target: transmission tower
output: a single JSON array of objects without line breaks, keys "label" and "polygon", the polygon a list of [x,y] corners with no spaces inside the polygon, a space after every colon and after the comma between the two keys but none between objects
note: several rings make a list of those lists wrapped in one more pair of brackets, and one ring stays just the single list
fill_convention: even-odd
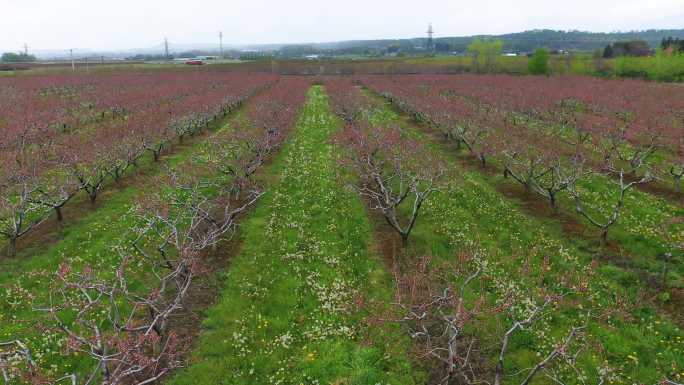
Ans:
[{"label": "transmission tower", "polygon": [[428,28],[427,35],[428,35],[427,42],[427,50],[432,51],[434,46],[433,39],[434,32],[432,24],[430,23]]},{"label": "transmission tower", "polygon": [[24,55],[27,56],[28,56],[28,46],[26,42],[23,47],[24,49]]},{"label": "transmission tower", "polygon": [[165,59],[169,60],[169,47],[168,40],[165,36],[164,41]]},{"label": "transmission tower", "polygon": [[223,33],[221,32],[219,32],[220,48],[220,58],[222,59],[224,58],[223,49],[223,45],[222,41],[223,37]]}]

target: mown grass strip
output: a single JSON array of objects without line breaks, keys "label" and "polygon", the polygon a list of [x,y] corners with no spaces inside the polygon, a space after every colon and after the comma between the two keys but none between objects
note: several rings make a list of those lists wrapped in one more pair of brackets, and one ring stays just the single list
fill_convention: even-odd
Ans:
[{"label": "mown grass strip", "polygon": [[368,312],[359,307],[360,299],[388,298],[388,278],[377,259],[369,258],[368,243],[371,229],[362,204],[354,194],[343,187],[337,178],[336,152],[329,139],[338,127],[338,122],[329,110],[323,88],[313,87],[293,137],[271,167],[270,174],[279,176],[279,181],[271,188],[241,229],[245,245],[241,255],[234,260],[227,278],[228,282],[220,303],[210,311],[200,345],[193,358],[193,365],[169,382],[176,384],[413,384],[418,376],[404,357],[404,343],[393,341],[386,329],[372,329],[363,321]]}]

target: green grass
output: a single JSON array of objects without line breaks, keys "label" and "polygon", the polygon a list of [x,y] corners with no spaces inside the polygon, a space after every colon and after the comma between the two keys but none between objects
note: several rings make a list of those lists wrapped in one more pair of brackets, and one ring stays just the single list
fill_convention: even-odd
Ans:
[{"label": "green grass", "polygon": [[368,254],[371,229],[362,204],[354,194],[343,187],[337,177],[336,152],[329,140],[339,124],[330,111],[322,87],[313,87],[291,142],[286,145],[269,170],[269,174],[280,176],[240,230],[245,247],[232,263],[220,304],[211,310],[204,324],[205,329],[197,350],[192,357],[193,364],[169,382],[173,384],[409,384],[420,382],[420,372],[414,372],[404,356],[404,343],[392,342],[393,332],[384,328],[371,328],[363,322],[369,311],[356,305],[356,298],[388,299],[388,278],[379,261]]},{"label": "green grass", "polygon": [[[603,320],[593,320],[589,325],[589,351],[581,356],[578,365],[590,379],[595,378],[597,371],[606,366],[614,369],[620,378],[614,383],[656,383],[664,377],[682,378],[684,368],[683,331],[667,317],[644,301],[642,289],[644,284],[635,273],[604,262],[593,263],[601,257],[593,241],[580,238],[568,237],[557,220],[532,217],[522,211],[517,201],[504,198],[497,190],[500,180],[461,167],[457,156],[439,145],[430,143],[431,139],[393,112],[388,104],[379,104],[378,109],[371,114],[370,120],[376,124],[398,124],[405,134],[419,139],[448,163],[449,175],[446,185],[426,202],[410,241],[408,256],[432,255],[439,260],[452,261],[461,253],[470,253],[474,250],[483,250],[490,263],[499,265],[499,279],[507,280],[519,291],[534,290],[542,281],[552,289],[563,287],[561,281],[570,277],[591,277],[588,293],[574,298],[581,307],[591,307],[602,311],[622,308],[620,301],[624,302],[626,314],[615,313]],[[538,353],[545,354],[562,331],[572,327],[578,304],[564,307],[552,317],[541,321],[542,334],[532,333],[514,341],[507,369],[509,373],[535,365]],[[478,335],[487,340],[497,328],[493,325],[477,329]],[[638,200],[649,199],[645,194],[640,194]],[[640,215],[635,209],[626,215]],[[543,379],[534,383],[544,383]]]},{"label": "green grass", "polygon": [[619,57],[614,60],[614,76],[625,77],[637,77],[652,80],[672,82],[675,81],[684,81],[684,54],[679,54],[667,56],[659,52],[658,54],[652,57]]}]

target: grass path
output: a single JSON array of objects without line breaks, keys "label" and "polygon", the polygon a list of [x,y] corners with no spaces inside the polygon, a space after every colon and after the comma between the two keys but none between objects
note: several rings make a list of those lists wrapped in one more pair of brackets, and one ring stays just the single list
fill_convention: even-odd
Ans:
[{"label": "grass path", "polygon": [[365,300],[388,298],[388,277],[377,258],[369,258],[368,246],[371,229],[363,205],[353,193],[344,188],[337,179],[336,151],[329,140],[339,124],[329,109],[323,88],[313,87],[291,142],[287,144],[270,169],[270,174],[280,176],[241,229],[245,247],[240,255],[234,259],[227,278],[228,283],[219,304],[209,312],[199,347],[193,356],[191,366],[171,380],[171,384],[385,384],[408,385],[416,382],[415,374],[405,357],[403,341],[393,342],[394,332],[367,326],[363,319],[368,313],[359,306]]},{"label": "grass path", "polygon": [[[411,239],[407,257],[429,255],[446,260],[452,260],[461,252],[467,253],[474,249],[484,250],[493,263],[501,263],[507,267],[505,276],[514,281],[519,290],[528,290],[538,284],[533,278],[537,275],[560,278],[565,274],[583,272],[594,276],[586,300],[594,306],[609,309],[618,309],[623,305],[629,305],[629,314],[617,313],[605,320],[592,322],[589,329],[590,347],[596,351],[583,356],[577,364],[589,379],[596,378],[597,371],[607,366],[614,368],[619,375],[618,383],[656,383],[666,376],[679,379],[684,377],[684,332],[643,298],[638,275],[609,264],[600,264],[590,269],[596,257],[594,248],[587,242],[580,239],[568,238],[558,221],[540,219],[526,214],[515,202],[503,196],[489,176],[463,168],[455,155],[442,146],[434,143],[428,145],[447,162],[450,171],[445,187],[426,202]],[[531,367],[535,362],[535,357],[554,344],[559,330],[565,330],[572,324],[574,309],[568,308],[544,322],[543,329],[546,334],[526,336],[513,342],[511,359],[506,371],[511,374]],[[368,119],[375,124],[398,124],[406,134],[418,138],[425,143],[432,142],[430,137],[395,113],[387,103],[379,103]]]}]

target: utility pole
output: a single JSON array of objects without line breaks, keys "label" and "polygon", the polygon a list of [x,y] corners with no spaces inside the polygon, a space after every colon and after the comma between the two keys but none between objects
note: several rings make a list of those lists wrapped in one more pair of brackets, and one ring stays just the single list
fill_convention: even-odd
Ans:
[{"label": "utility pole", "polygon": [[220,48],[220,58],[222,59],[224,58],[223,49],[223,42],[222,44],[223,35],[222,31],[219,32]]},{"label": "utility pole", "polygon": [[168,60],[169,58],[169,51],[168,40],[165,36],[164,41],[165,55],[165,59]]},{"label": "utility pole", "polygon": [[72,68],[72,72],[75,72],[76,70],[73,54],[73,50],[75,49],[70,49],[70,57]]},{"label": "utility pole", "polygon": [[433,51],[433,46],[434,46],[433,42],[433,38],[434,32],[432,24],[430,22],[429,27],[427,33],[428,37],[427,42],[427,47],[426,47],[429,52]]},{"label": "utility pole", "polygon": [[27,56],[28,56],[28,46],[26,42],[24,45],[24,55]]}]

